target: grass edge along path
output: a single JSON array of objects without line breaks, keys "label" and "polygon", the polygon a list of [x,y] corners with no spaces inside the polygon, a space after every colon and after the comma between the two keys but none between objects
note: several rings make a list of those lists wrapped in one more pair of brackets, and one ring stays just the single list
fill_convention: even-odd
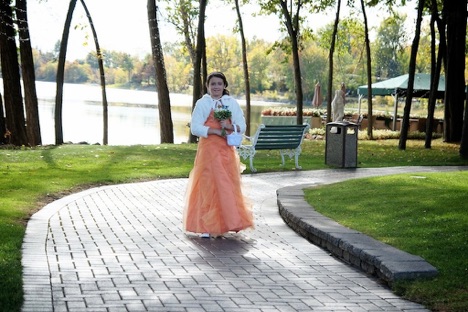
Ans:
[{"label": "grass edge along path", "polygon": [[466,211],[466,204],[468,185],[468,171],[456,171],[448,173],[401,174],[389,176],[358,179],[304,190],[307,202],[317,211],[347,227],[354,229],[397,248],[422,257],[439,270],[438,276],[432,279],[398,282],[393,285],[393,290],[399,295],[410,300],[418,302],[435,311],[468,311],[468,215]]},{"label": "grass edge along path", "polygon": [[[187,177],[192,167],[196,149],[196,144],[160,144],[162,145],[142,146],[65,145],[30,148],[0,148],[0,311],[20,311],[23,293],[22,284],[21,248],[27,221],[32,214],[50,202],[72,193],[95,186],[171,178]],[[458,154],[459,145],[443,143],[440,139],[433,141],[433,149],[425,149],[423,141],[410,140],[407,144],[407,150],[403,151],[398,150],[398,140],[378,140],[374,141],[358,141],[358,167],[372,167],[432,165],[468,165],[468,161],[461,160]],[[311,170],[328,168],[324,163],[325,142],[321,140],[305,140],[299,162],[304,170]],[[286,167],[280,167],[280,158],[278,152],[260,151],[255,158],[255,165],[259,173],[273,171],[291,171],[294,166],[294,160],[286,159]],[[248,168],[245,173],[250,173]]]},{"label": "grass edge along path", "polygon": [[47,204],[62,197],[89,188],[109,184],[116,184],[168,178],[186,177],[193,164],[196,146],[182,145],[130,146],[69,145],[16,149],[0,149],[0,312],[20,311],[23,300],[21,255],[22,243],[29,217]]}]

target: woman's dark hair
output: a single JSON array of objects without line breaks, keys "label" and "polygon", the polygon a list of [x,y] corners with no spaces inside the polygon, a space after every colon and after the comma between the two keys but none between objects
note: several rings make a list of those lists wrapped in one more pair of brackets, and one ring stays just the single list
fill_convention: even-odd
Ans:
[{"label": "woman's dark hair", "polygon": [[222,79],[224,83],[225,87],[223,91],[223,95],[229,95],[229,91],[226,89],[228,85],[228,82],[225,76],[222,72],[211,72],[207,77],[206,84],[208,89],[208,87],[209,83],[211,79],[211,78],[216,77]]}]

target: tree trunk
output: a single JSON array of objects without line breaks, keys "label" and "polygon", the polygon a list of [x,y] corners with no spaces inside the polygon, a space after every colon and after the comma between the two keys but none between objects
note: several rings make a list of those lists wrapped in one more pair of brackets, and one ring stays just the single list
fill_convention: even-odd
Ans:
[{"label": "tree trunk", "polygon": [[251,107],[250,89],[249,66],[248,68],[247,52],[246,43],[243,26],[243,23],[238,0],[235,0],[236,12],[237,12],[239,27],[239,31],[241,38],[242,52],[243,68],[245,85],[246,107],[246,122],[247,126],[245,134],[250,137]]},{"label": "tree trunk", "polygon": [[106,93],[106,84],[104,67],[103,62],[103,57],[98,40],[97,34],[94,25],[92,18],[88,9],[84,1],[85,0],[80,0],[87,15],[91,28],[93,35],[93,37],[95,44],[96,51],[100,74],[101,92],[102,96],[103,114],[103,145],[108,145],[108,105]]},{"label": "tree trunk", "polygon": [[303,123],[303,98],[302,81],[302,77],[300,65],[299,49],[297,32],[295,32],[293,38],[292,36],[293,61],[295,81],[295,87],[297,106],[297,124],[300,125]]},{"label": "tree trunk", "polygon": [[[431,84],[428,108],[428,114],[426,127],[425,144],[425,148],[431,148],[431,145],[433,134],[434,116],[435,106],[437,99],[436,95],[438,90],[439,79],[446,48],[445,41],[445,29],[438,15],[437,0],[432,0],[431,9],[432,13],[430,26],[431,32]],[[440,39],[439,46],[436,57],[436,39],[435,24],[437,23]]]},{"label": "tree trunk", "polygon": [[287,1],[283,0],[280,0],[280,3],[284,18],[285,18],[285,23],[290,39],[292,51],[294,73],[295,89],[297,105],[297,124],[303,124],[303,101],[302,78],[300,64],[298,37],[299,27],[299,15],[300,7],[299,5],[295,13],[289,11]]},{"label": "tree trunk", "polygon": [[150,32],[153,61],[156,72],[156,83],[158,98],[159,117],[160,127],[160,139],[161,143],[174,143],[173,128],[173,124],[172,120],[169,90],[167,85],[165,65],[163,52],[161,44],[160,36],[157,17],[157,9],[155,0],[148,0],[147,4],[148,18]]},{"label": "tree trunk", "polygon": [[29,31],[27,15],[27,5],[26,0],[16,0],[16,13],[18,21],[21,64],[21,70],[23,82],[26,113],[26,128],[29,144],[33,146],[42,145],[38,107],[38,102],[35,81],[35,70]]},{"label": "tree trunk", "polygon": [[[194,70],[193,85],[193,89],[192,110],[193,110],[197,101],[203,94],[201,90],[203,90],[202,79],[201,74],[202,68],[202,59],[205,59],[205,34],[204,32],[205,14],[207,4],[207,0],[199,0],[199,13],[198,28],[197,37],[196,56]],[[197,143],[197,138],[190,133],[189,138],[189,143]]]},{"label": "tree trunk", "polygon": [[6,122],[5,115],[3,107],[3,100],[1,94],[0,95],[0,145],[7,143],[6,136],[7,132],[6,131]]},{"label": "tree trunk", "polygon": [[[184,37],[185,45],[188,50],[191,60],[191,61],[193,65],[196,58],[196,50],[194,44],[194,39],[192,35],[192,30],[190,20],[190,14],[186,5],[184,4],[180,4],[181,7],[180,12],[183,22],[183,33]],[[191,0],[187,1],[179,1],[182,2],[190,2]]]},{"label": "tree trunk", "polygon": [[367,133],[369,138],[373,140],[373,120],[372,116],[373,116],[372,93],[372,70],[371,53],[369,36],[367,16],[366,14],[365,5],[363,0],[361,0],[361,5],[363,13],[365,30],[365,45],[366,49],[367,67],[367,74],[368,106],[368,117],[367,115],[368,122]]},{"label": "tree trunk", "polygon": [[69,6],[66,19],[64,26],[61,43],[60,44],[60,49],[58,61],[56,80],[56,92],[55,121],[55,141],[56,145],[64,144],[63,137],[62,117],[63,97],[63,92],[64,76],[66,55],[69,35],[70,27],[74,10],[75,9],[77,0],[70,0]]},{"label": "tree trunk", "polygon": [[18,61],[17,50],[14,25],[12,16],[14,15],[10,6],[11,1],[0,1],[0,44],[1,66],[4,88],[5,111],[6,117],[6,130],[8,139],[8,143],[18,146],[24,145],[28,145],[28,140],[27,138],[21,89],[20,67]]},{"label": "tree trunk", "polygon": [[416,62],[418,49],[419,45],[421,26],[422,18],[422,14],[425,0],[419,0],[418,7],[416,26],[415,30],[415,34],[412,45],[411,50],[409,69],[409,74],[407,90],[404,110],[404,114],[400,133],[399,148],[401,150],[406,150],[406,143],[408,135],[411,106],[413,95],[414,86],[414,82],[416,67]]},{"label": "tree trunk", "polygon": [[204,35],[203,36],[202,40],[203,42],[202,47],[203,45],[202,55],[201,68],[202,76],[201,74],[202,80],[202,82],[200,90],[200,94],[206,94],[207,92],[207,87],[206,87],[208,72],[207,58],[206,51],[206,39]]},{"label": "tree trunk", "polygon": [[173,8],[169,14],[168,17],[169,22],[174,25],[179,33],[183,36],[184,40],[184,45],[187,50],[190,57],[191,63],[194,67],[196,56],[196,46],[195,48],[196,33],[194,29],[193,21],[195,16],[195,9],[193,6],[193,0],[178,0],[174,1],[166,0],[167,3]]},{"label": "tree trunk", "polygon": [[[462,135],[459,153],[462,158],[468,159],[468,92],[466,92],[467,86],[464,86],[463,91],[465,94],[465,102],[464,121],[462,131]],[[460,23],[459,27],[460,35],[466,36],[466,32],[462,34],[466,30],[467,16],[468,12],[462,10],[460,4],[460,15],[464,15],[464,17],[460,16]],[[461,42],[459,46],[460,50],[460,56],[464,50]],[[466,64],[462,67],[465,68]]]},{"label": "tree trunk", "polygon": [[446,142],[460,142],[462,133],[465,93],[465,79],[464,75],[465,67],[465,52],[466,36],[467,14],[466,1],[462,1],[444,0],[444,7],[446,15],[447,29],[447,63],[446,78],[445,101],[446,108],[445,123],[445,129],[444,133]]},{"label": "tree trunk", "polygon": [[333,70],[334,64],[333,66],[334,61],[333,59],[336,40],[336,36],[338,31],[339,17],[341,4],[341,0],[338,0],[337,4],[337,8],[333,31],[329,53],[329,77],[328,81],[327,100],[327,119],[326,121],[327,123],[331,121],[332,111],[331,104],[332,100],[333,84]]},{"label": "tree trunk", "polygon": [[[464,119],[465,121],[463,125],[462,136],[459,153],[462,158],[464,159],[468,159],[468,121],[467,123],[468,117],[468,104],[466,105],[465,106]],[[466,103],[468,103],[468,91],[464,94],[466,95],[465,102]]]}]

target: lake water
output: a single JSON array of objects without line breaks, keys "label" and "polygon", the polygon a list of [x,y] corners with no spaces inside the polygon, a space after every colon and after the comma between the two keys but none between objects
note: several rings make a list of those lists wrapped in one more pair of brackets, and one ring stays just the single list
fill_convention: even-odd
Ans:
[{"label": "lake water", "polygon": [[[108,145],[134,145],[139,144],[148,145],[160,143],[159,112],[157,106],[157,92],[105,88],[108,102]],[[101,90],[100,86],[73,84],[64,84],[64,91],[62,117],[64,142],[70,142],[74,143],[85,142],[92,144],[103,142],[103,123]],[[54,117],[56,84],[49,82],[37,82],[36,86],[39,103],[39,112],[42,140],[43,145],[55,144],[55,128]],[[190,121],[192,100],[192,96],[179,94],[171,94],[171,108],[174,132],[174,143],[178,144],[188,141],[189,131],[187,125]],[[262,110],[267,107],[280,105],[277,103],[254,101],[251,104],[251,129],[255,130],[260,123],[260,115]],[[245,112],[245,101],[238,100]]]}]

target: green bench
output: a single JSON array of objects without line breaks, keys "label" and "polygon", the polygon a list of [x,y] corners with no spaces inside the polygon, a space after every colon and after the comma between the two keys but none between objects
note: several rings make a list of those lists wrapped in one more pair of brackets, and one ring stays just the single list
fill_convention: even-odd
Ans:
[{"label": "green bench", "polygon": [[306,123],[302,125],[265,125],[261,124],[253,137],[244,136],[251,144],[241,144],[237,149],[239,155],[244,159],[249,158],[250,162],[250,169],[252,173],[257,171],[253,165],[254,156],[258,150],[279,150],[282,161],[282,167],[285,163],[284,158],[285,154],[291,158],[295,156],[295,165],[296,169],[301,169],[298,163],[298,158],[301,153],[301,147],[305,134],[310,128],[309,124]]}]

